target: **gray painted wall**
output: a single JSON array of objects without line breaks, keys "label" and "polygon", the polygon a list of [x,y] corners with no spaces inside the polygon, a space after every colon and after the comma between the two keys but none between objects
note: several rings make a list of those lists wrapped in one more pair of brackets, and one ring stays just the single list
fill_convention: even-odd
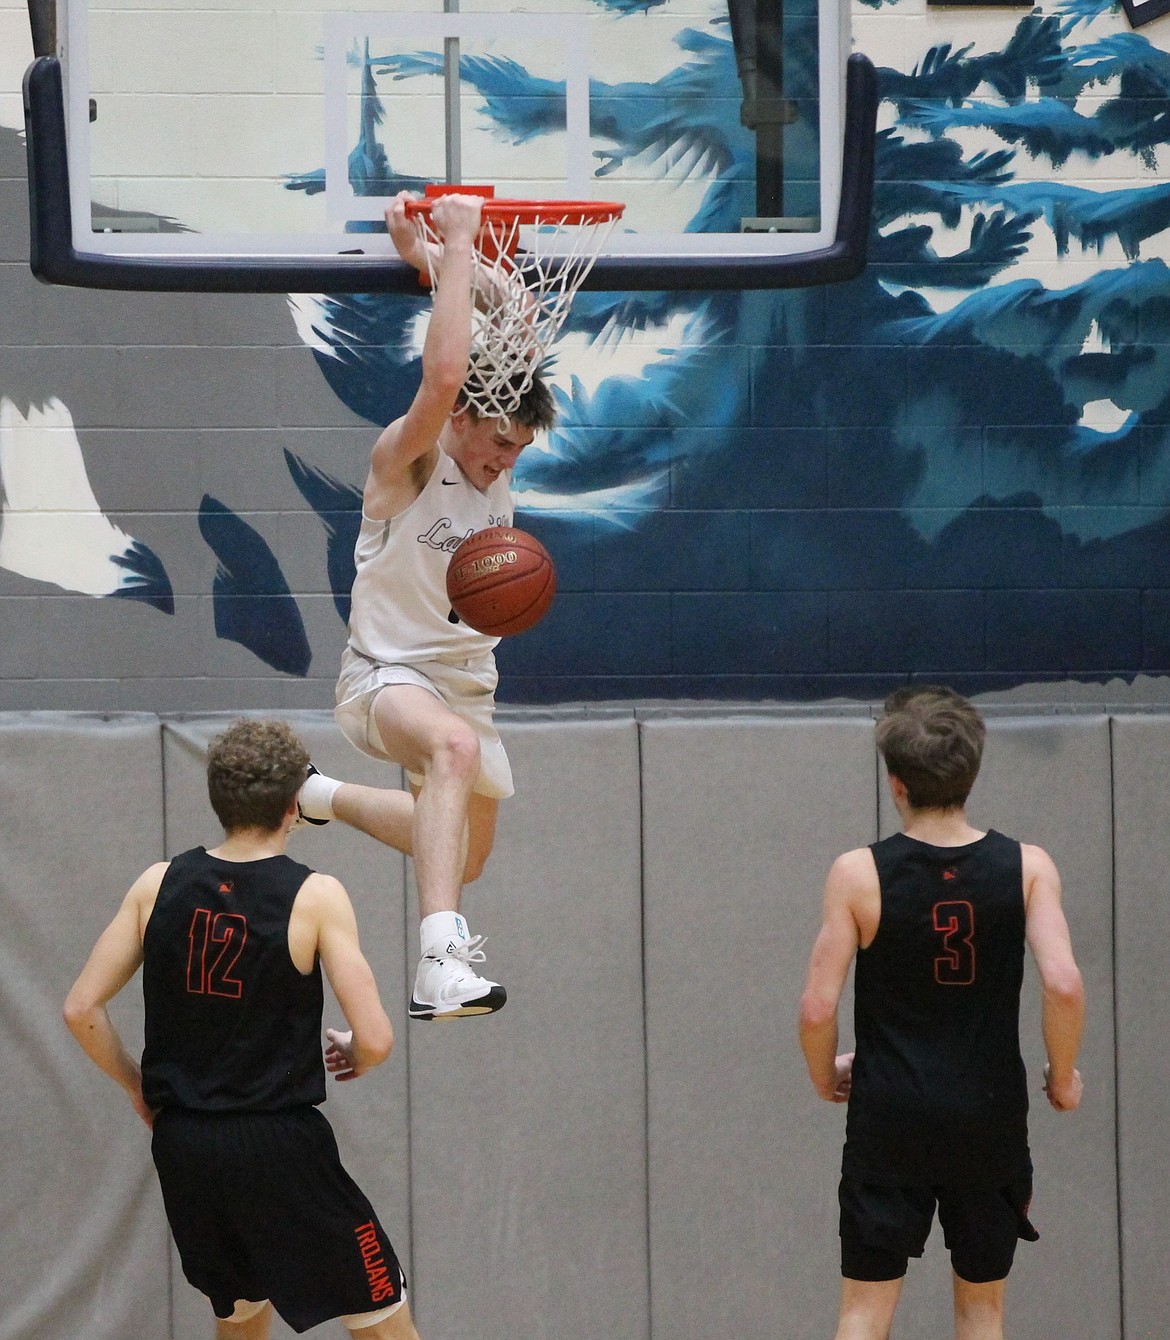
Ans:
[{"label": "gray painted wall", "polygon": [[[1072,13],[858,0],[852,18],[853,41],[881,68],[882,128],[870,266],[851,284],[774,294],[617,296],[614,327],[585,354],[580,346],[604,319],[582,302],[554,370],[564,391],[583,380],[552,451],[527,453],[517,478],[542,505],[520,514],[556,554],[561,594],[541,627],[501,647],[502,695],[515,703],[687,699],[869,702],[917,674],[1020,703],[1170,704],[1170,377],[1165,225],[1164,26],[1133,31],[1113,0],[1087,0]],[[44,288],[30,277],[19,80],[32,54],[25,0],[0,0],[0,485],[0,709],[198,710],[327,708],[345,633],[326,566],[330,527],[353,523],[328,487],[315,512],[293,480],[289,457],[351,490],[363,482],[372,436],[416,386],[411,302],[302,305],[300,331],[285,297],[92,293]],[[633,89],[619,138],[640,134],[649,102],[686,124],[672,92],[634,67],[658,16],[693,25],[708,51],[693,82],[714,81],[718,114],[700,119],[730,161],[749,161],[722,0],[595,1],[596,50]],[[678,204],[668,165],[690,154],[678,141],[658,155],[621,143],[621,169],[596,184]],[[70,471],[44,467],[50,448],[24,421],[45,409],[78,451]],[[94,499],[64,522],[56,484],[79,468]],[[315,59],[307,14],[283,50],[301,71]],[[264,165],[276,178],[312,167],[310,159]],[[138,560],[153,574],[153,590],[127,585]],[[392,156],[404,137],[391,116],[384,133]],[[167,136],[156,134],[149,161],[166,162]],[[222,522],[218,552],[200,523]],[[177,19],[176,61],[190,30]],[[347,585],[335,560],[338,604]],[[220,584],[220,554],[235,579]]]}]

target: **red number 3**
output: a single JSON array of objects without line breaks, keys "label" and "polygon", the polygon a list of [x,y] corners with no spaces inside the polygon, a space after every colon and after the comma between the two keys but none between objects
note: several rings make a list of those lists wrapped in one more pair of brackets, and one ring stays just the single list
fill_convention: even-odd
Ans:
[{"label": "red number 3", "polygon": [[936,982],[943,985],[971,986],[975,980],[975,949],[974,942],[975,922],[973,906],[966,900],[936,902],[933,909],[933,927],[942,937],[943,953],[934,959],[934,973]]},{"label": "red number 3", "polygon": [[[220,912],[213,914],[208,909],[196,909],[189,930],[189,954],[187,970],[187,990],[194,994],[208,994],[238,999],[242,996],[243,983],[230,975],[241,955],[247,937],[247,922],[244,914]],[[219,946],[219,951],[210,962],[212,946]]]}]

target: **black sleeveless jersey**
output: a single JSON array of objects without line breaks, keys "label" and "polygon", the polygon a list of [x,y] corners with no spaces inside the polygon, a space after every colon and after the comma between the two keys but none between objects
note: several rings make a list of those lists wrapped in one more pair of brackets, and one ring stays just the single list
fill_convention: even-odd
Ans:
[{"label": "black sleeveless jersey", "polygon": [[144,1100],[153,1108],[174,1107],[204,1111],[269,1111],[324,1102],[326,1094],[321,1038],[323,992],[319,962],[304,976],[291,961],[287,928],[294,899],[311,870],[283,855],[247,862],[230,862],[211,856],[201,846],[174,858],[164,876],[144,936],[145,1045],[142,1062]]},{"label": "black sleeveless jersey", "polygon": [[1019,1006],[1025,943],[1025,915],[1020,844],[992,830],[978,841],[959,848],[935,847],[900,833],[872,845],[882,893],[879,928],[871,946],[857,953],[855,971],[855,1052],[843,1163],[843,1172],[861,1181],[907,1185],[1000,1185],[1032,1171],[1027,1141],[1027,1083],[1019,1045]]}]

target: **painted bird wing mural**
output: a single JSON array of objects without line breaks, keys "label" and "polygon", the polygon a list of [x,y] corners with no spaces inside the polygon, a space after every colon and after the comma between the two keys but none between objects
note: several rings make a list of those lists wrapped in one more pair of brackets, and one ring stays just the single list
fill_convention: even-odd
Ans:
[{"label": "painted bird wing mural", "polygon": [[215,631],[218,637],[239,643],[276,670],[299,676],[307,674],[312,657],[302,618],[277,559],[259,532],[213,497],[204,494],[199,511],[200,532],[219,561],[213,585]]},{"label": "painted bird wing mural", "polygon": [[327,569],[335,606],[340,617],[348,624],[350,610],[350,592],[356,573],[354,551],[360,529],[362,490],[308,464],[301,458],[286,449],[284,455],[290,474],[302,495],[320,518],[327,535]]},{"label": "painted bird wing mural", "polygon": [[[579,295],[547,371],[560,401],[560,425],[521,457],[514,486],[527,515],[565,541],[566,571],[580,558],[585,592],[597,573],[626,596],[624,629],[669,612],[677,641],[631,633],[620,663],[654,647],[653,676],[676,661],[708,674],[759,675],[761,658],[809,677],[783,686],[787,695],[823,694],[814,656],[831,618],[846,670],[897,677],[969,643],[970,663],[992,664],[994,608],[1002,647],[1028,640],[1032,609],[1049,608],[1060,631],[1032,668],[1072,646],[1093,666],[1115,651],[1109,584],[1166,569],[1170,471],[1167,266],[1159,247],[1170,213],[1166,172],[1170,59],[1141,34],[1118,32],[1110,0],[1060,0],[1058,13],[1004,17],[983,50],[943,40],[906,68],[878,72],[883,102],[870,267],[852,283],[813,291]],[[739,121],[739,85],[725,2],[680,2],[669,70],[590,86],[595,176],[615,186],[628,174],[669,201],[685,198],[688,230],[733,229],[749,201],[754,141]],[[174,606],[166,574],[155,555],[102,514],[87,480],[68,409],[57,401],[24,402],[10,384],[0,408],[0,564],[65,588]],[[295,327],[335,395],[377,427],[403,412],[416,387],[429,301],[420,297],[291,295]],[[303,623],[278,559],[258,531],[217,498],[203,498],[199,528],[218,560],[213,592],[216,630],[284,673],[306,674],[311,660]],[[354,189],[376,196],[423,184],[400,169],[387,84],[432,79],[438,52],[389,56],[354,45],[362,99],[348,170]],[[514,60],[464,58],[462,86],[502,145],[533,145],[564,130],[564,89]],[[290,478],[321,520],[336,611],[346,616],[360,485],[286,451]],[[791,97],[812,95],[815,25],[793,11]],[[669,0],[591,0],[618,40]],[[663,560],[678,552],[702,556],[686,573],[710,593],[675,587]],[[588,636],[567,658],[588,679],[596,626],[580,621]],[[320,192],[322,172],[287,180],[288,189]],[[1005,673],[1027,679],[1016,649]],[[800,149],[809,127],[795,126],[787,143]],[[1116,668],[1131,674],[1138,661],[1130,648]]]},{"label": "painted bird wing mural", "polygon": [[150,548],[123,530],[101,511],[89,479],[70,408],[55,396],[22,410],[9,396],[0,397],[0,481],[3,485],[3,504],[0,513],[0,568],[81,594],[139,600],[172,615],[175,608],[171,584],[162,563]]},{"label": "painted bird wing mural", "polygon": [[[879,70],[885,125],[879,135],[870,266],[857,281],[816,291],[578,295],[548,372],[561,406],[559,426],[521,457],[514,480],[519,504],[555,532],[574,563],[573,533],[595,536],[591,562],[615,572],[635,530],[652,565],[655,540],[689,498],[752,510],[749,585],[755,593],[840,591],[838,619],[855,609],[857,647],[867,646],[878,601],[899,629],[898,603],[881,589],[915,588],[918,613],[873,665],[902,670],[903,646],[925,647],[927,625],[957,646],[982,623],[957,587],[1010,587],[1022,563],[1041,586],[1059,587],[1067,572],[1089,587],[1130,561],[1158,569],[1166,506],[1154,504],[1150,481],[1170,473],[1162,353],[1165,265],[1143,249],[1166,227],[1170,197],[1162,172],[1135,183],[1133,164],[1153,165],[1166,142],[1167,57],[1138,34],[1100,35],[1108,0],[1067,0],[1059,15],[1024,14],[996,51],[941,42],[907,70]],[[735,228],[752,175],[752,137],[739,125],[736,68],[723,5],[711,4],[679,29],[677,66],[657,82],[592,85],[590,101],[599,180],[629,164],[653,164],[664,185],[715,165],[689,228]],[[376,425],[399,413],[415,387],[426,312],[414,299],[319,299],[307,324],[320,368],[342,400]],[[563,90],[513,61],[464,59],[460,75],[504,143],[524,144],[563,127]],[[1064,640],[1097,656],[1099,603],[1062,589],[1044,593]],[[381,81],[433,76],[439,53],[377,58],[377,77],[364,86],[377,99]],[[1059,167],[1071,163],[1122,164],[1123,188],[1057,181]],[[336,514],[338,481],[310,480],[304,462],[289,462],[298,486],[323,517]],[[756,642],[783,663],[796,655],[757,628],[725,653],[740,671]],[[1082,252],[1065,288],[1035,274],[1038,257],[1071,255]],[[713,114],[694,120],[686,95],[724,91]],[[1137,530],[1127,502],[1139,493],[1152,502]],[[641,6],[596,0],[621,23]],[[1128,265],[1092,263],[1116,247]],[[397,187],[392,151],[380,173]],[[372,143],[350,163],[377,163]],[[1065,507],[1065,500],[1091,498],[1101,506]],[[387,181],[369,178],[368,192],[382,194]]]},{"label": "painted bird wing mural", "polygon": [[[523,456],[515,480],[523,507],[595,515],[623,508],[643,509],[662,499],[672,428],[695,418],[701,396],[723,404],[729,399],[706,355],[719,303],[676,292],[578,295],[547,373],[561,401],[560,424],[544,444]],[[592,128],[613,148],[609,166],[643,155],[655,157],[675,176],[715,169],[718,177],[703,205],[703,226],[722,227],[746,209],[743,181],[753,139],[739,123],[735,100],[699,96],[736,77],[725,13],[711,34],[683,27],[677,36],[680,64],[653,84],[596,86],[591,89]],[[323,297],[298,295],[291,299],[296,324],[330,386],[348,406],[377,426],[402,414],[414,392],[429,301],[374,295]],[[515,143],[564,130],[564,84],[533,76],[514,60],[462,58],[461,81],[483,98],[483,109],[501,139]],[[379,195],[416,184],[398,172],[373,139],[385,122],[382,112],[361,117],[359,152],[349,162],[356,191]],[[380,98],[369,72],[398,81],[432,75],[441,67],[442,53],[425,51],[385,56],[366,51],[363,83],[366,101]],[[615,412],[628,429],[602,438],[593,430]],[[355,163],[378,164],[365,181],[353,177]],[[601,3],[618,17],[635,11],[630,5]],[[693,111],[701,102],[712,109],[708,120],[697,120]],[[304,189],[305,177],[288,180],[289,189]]]}]

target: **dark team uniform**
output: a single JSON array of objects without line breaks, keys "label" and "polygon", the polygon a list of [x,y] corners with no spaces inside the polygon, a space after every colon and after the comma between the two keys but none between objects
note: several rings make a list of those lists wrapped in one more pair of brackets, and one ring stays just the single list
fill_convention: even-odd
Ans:
[{"label": "dark team uniform", "polygon": [[168,1217],[188,1280],[211,1299],[217,1317],[231,1316],[236,1300],[269,1300],[294,1330],[300,1333],[333,1317],[377,1311],[398,1302],[405,1286],[395,1254],[369,1202],[342,1167],[330,1125],[316,1107],[326,1099],[321,1040],[323,993],[320,965],[302,975],[288,953],[288,925],[294,899],[311,870],[283,855],[249,862],[227,862],[197,848],[171,860],[143,938],[143,984],[146,1012],[142,1093],[156,1116],[152,1146]]},{"label": "dark team uniform", "polygon": [[[872,944],[857,954],[855,970],[855,1054],[842,1167],[842,1237],[847,1276],[862,1279],[894,1278],[904,1272],[906,1256],[921,1255],[936,1203],[958,1273],[974,1283],[1006,1276],[1017,1237],[1036,1238],[1026,1217],[1032,1170],[1027,1137],[1028,1087],[1019,1045],[1019,1004],[1025,945],[1025,915],[1020,844],[992,830],[976,842],[958,848],[933,846],[900,833],[872,845],[881,891],[881,921]],[[897,1262],[879,1259],[892,1247],[902,1266],[892,1274],[880,1273]]]}]

